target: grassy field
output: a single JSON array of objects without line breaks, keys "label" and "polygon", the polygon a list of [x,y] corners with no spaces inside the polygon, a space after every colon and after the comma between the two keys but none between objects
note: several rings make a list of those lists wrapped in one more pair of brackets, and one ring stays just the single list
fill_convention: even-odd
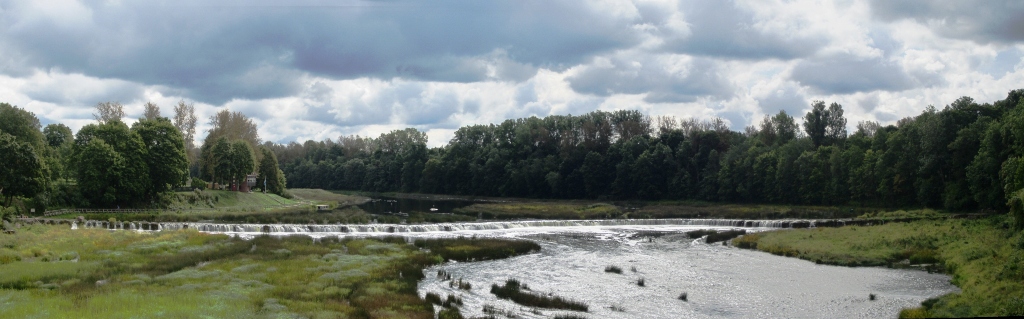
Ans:
[{"label": "grassy field", "polygon": [[516,219],[520,218],[541,219],[605,219],[628,218],[720,218],[743,219],[828,218],[851,218],[875,213],[877,209],[865,208],[852,208],[800,206],[738,204],[719,204],[696,202],[673,202],[669,201],[624,203],[612,204],[565,200],[567,201],[515,201],[495,203],[479,203],[457,209],[454,213],[472,216],[480,216],[486,219]]},{"label": "grassy field", "polygon": [[[441,262],[445,258],[407,243],[401,238],[324,240],[314,241],[306,236],[276,237],[259,237],[250,241],[189,231],[146,233],[82,229],[72,230],[59,226],[32,225],[21,229],[15,235],[0,235],[0,314],[1,318],[154,318],[203,316],[222,318],[433,318],[433,306],[417,296],[416,285],[425,267]],[[521,243],[509,241],[507,249],[500,241],[482,244],[504,253],[503,258],[516,254]],[[465,240],[457,245],[473,248],[476,242]]]},{"label": "grassy field", "polygon": [[338,206],[358,205],[370,200],[370,198],[364,196],[343,194],[319,189],[289,189],[288,191],[296,197],[307,200],[328,203]]},{"label": "grassy field", "polygon": [[734,246],[757,249],[774,254],[799,258],[819,263],[850,266],[878,266],[909,267],[916,265],[921,268],[947,272],[953,277],[953,283],[962,289],[961,293],[948,295],[926,301],[920,308],[903,310],[900,317],[964,317],[1024,315],[1024,233],[1012,231],[1008,219],[1002,215],[978,219],[940,219],[879,225],[773,231],[748,235],[732,240]]}]

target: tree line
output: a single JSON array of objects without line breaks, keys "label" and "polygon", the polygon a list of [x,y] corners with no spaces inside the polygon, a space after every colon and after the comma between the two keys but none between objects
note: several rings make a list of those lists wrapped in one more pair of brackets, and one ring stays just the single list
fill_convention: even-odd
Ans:
[{"label": "tree line", "polygon": [[[53,207],[164,207],[168,202],[168,196],[174,190],[190,183],[196,188],[204,188],[207,183],[198,177],[205,177],[219,184],[243,183],[246,175],[254,172],[267,181],[267,190],[284,195],[284,179],[273,153],[265,146],[251,147],[259,141],[253,124],[251,133],[235,129],[235,122],[253,123],[242,115],[223,110],[210,119],[213,128],[201,148],[196,148],[192,141],[197,120],[194,105],[182,101],[175,105],[173,118],[162,117],[157,104],[145,103],[143,117],[129,127],[122,119],[124,115],[123,104],[105,101],[96,105],[95,122],[87,125],[74,134],[67,125],[56,123],[42,127],[38,118],[31,112],[6,103],[0,103],[0,199],[0,213],[9,214],[13,209],[23,214],[34,208],[38,213]],[[256,188],[262,189],[264,184],[259,183]]]},{"label": "tree line", "polygon": [[856,131],[849,135],[842,105],[815,101],[800,125],[785,111],[766,118],[742,132],[730,131],[721,119],[706,121],[668,117],[651,118],[638,111],[593,112],[577,116],[549,116],[507,120],[499,124],[465,126],[456,131],[451,141],[443,147],[426,148],[426,135],[413,129],[394,131],[375,138],[342,135],[339,139],[271,146],[288,178],[288,186],[385,192],[392,191],[535,198],[681,200],[818,205],[855,205],[897,207],[929,207],[953,210],[1007,210],[1009,201],[1024,184],[1024,107],[1020,104],[1024,90],[1013,90],[1004,100],[981,104],[965,96],[940,109],[930,106],[920,114],[886,126],[871,121],[858,123]]}]

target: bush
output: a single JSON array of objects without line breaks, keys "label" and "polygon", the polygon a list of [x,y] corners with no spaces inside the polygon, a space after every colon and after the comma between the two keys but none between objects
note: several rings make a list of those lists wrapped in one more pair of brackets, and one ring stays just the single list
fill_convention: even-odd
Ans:
[{"label": "bush", "polygon": [[518,304],[533,307],[573,310],[587,312],[588,306],[581,302],[570,300],[555,296],[548,296],[538,295],[522,291],[530,288],[514,279],[508,279],[503,287],[496,284],[492,285],[491,293],[502,299],[508,299]]},{"label": "bush", "polygon": [[613,273],[620,274],[623,272],[621,268],[616,266],[607,266],[604,271],[609,273]]},{"label": "bush", "polygon": [[193,189],[197,189],[201,191],[207,189],[207,182],[197,177],[193,177],[191,180],[191,186]]}]

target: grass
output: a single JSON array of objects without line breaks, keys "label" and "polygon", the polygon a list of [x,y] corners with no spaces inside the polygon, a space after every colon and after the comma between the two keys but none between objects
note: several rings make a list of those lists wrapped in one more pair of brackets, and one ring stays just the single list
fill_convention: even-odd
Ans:
[{"label": "grass", "polygon": [[540,246],[534,242],[525,240],[512,240],[489,238],[479,238],[460,237],[456,238],[430,239],[418,239],[413,243],[417,247],[429,249],[433,253],[446,260],[453,260],[462,262],[471,261],[478,261],[494,259],[501,259],[533,252],[540,250]]},{"label": "grass", "polygon": [[688,295],[685,291],[678,296],[678,299],[685,302],[688,301]]},{"label": "grass", "polygon": [[288,189],[289,192],[296,197],[308,200],[335,204],[338,206],[342,206],[359,205],[371,199],[365,196],[342,194],[321,189]]},{"label": "grass", "polygon": [[613,273],[620,274],[623,272],[621,268],[617,266],[607,266],[604,271],[608,273]]},{"label": "grass", "polygon": [[556,296],[546,296],[528,292],[529,288],[525,285],[514,279],[508,279],[504,285],[500,286],[496,284],[492,285],[491,293],[502,299],[508,299],[518,304],[531,307],[572,310],[586,312],[589,306],[581,302],[566,299]]},{"label": "grass", "polygon": [[[305,236],[260,237],[247,241],[223,235],[211,235],[188,230],[143,233],[89,229],[71,230],[64,226],[28,225],[13,235],[0,235],[0,256],[10,256],[0,260],[0,318],[47,317],[103,318],[118,317],[193,317],[199,315],[214,317],[405,318],[434,318],[433,305],[417,296],[416,287],[424,268],[442,262],[441,255],[423,251],[399,238],[349,239],[324,238],[317,241]],[[462,301],[453,296],[439,304],[456,305]],[[500,243],[487,242],[487,248],[502,250]]]},{"label": "grass", "polygon": [[876,208],[770,205],[710,203],[687,201],[634,202],[613,204],[566,200],[562,201],[523,201],[492,203],[478,203],[454,210],[456,214],[500,220],[515,219],[613,219],[636,218],[644,219],[655,218],[719,218],[742,219],[785,219],[789,218],[806,219],[835,218],[851,218],[877,212]]},{"label": "grass", "polygon": [[478,203],[455,209],[453,213],[475,217],[479,216],[485,219],[496,219],[501,220],[525,218],[542,219],[603,219],[616,218],[621,215],[620,209],[613,205],[602,203],[583,203],[571,201],[560,201],[558,202],[518,202],[496,203]]},{"label": "grass", "polygon": [[905,310],[900,315],[904,317],[963,317],[1024,315],[1024,233],[1012,230],[1006,216],[993,216],[979,219],[942,219],[886,224],[874,226],[853,226],[837,228],[795,229],[749,234],[731,241],[734,246],[761,250],[779,255],[801,258],[819,263],[848,266],[864,266],[919,267],[929,270],[948,272],[952,277],[952,282],[962,289],[961,293],[950,294],[923,303],[922,307]]}]

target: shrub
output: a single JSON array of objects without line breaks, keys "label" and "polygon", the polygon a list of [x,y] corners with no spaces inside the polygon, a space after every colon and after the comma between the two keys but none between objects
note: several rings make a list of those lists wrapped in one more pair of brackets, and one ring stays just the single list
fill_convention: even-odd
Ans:
[{"label": "shrub", "polygon": [[538,295],[522,291],[530,288],[514,279],[508,279],[503,287],[496,284],[492,285],[491,293],[502,299],[508,299],[518,304],[533,307],[559,309],[582,311],[587,312],[588,306],[581,302],[570,300],[555,296],[548,296]]}]

